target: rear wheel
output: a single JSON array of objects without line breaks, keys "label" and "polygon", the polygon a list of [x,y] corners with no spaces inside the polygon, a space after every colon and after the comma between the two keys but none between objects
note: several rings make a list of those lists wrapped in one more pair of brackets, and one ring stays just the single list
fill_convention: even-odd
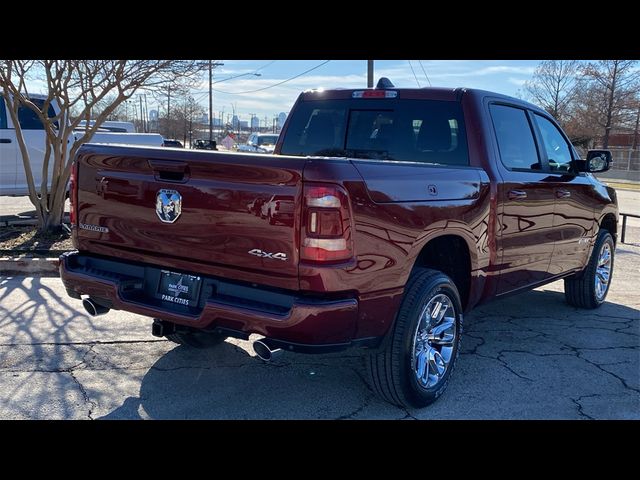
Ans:
[{"label": "rear wheel", "polygon": [[391,335],[379,351],[368,356],[368,368],[372,384],[376,393],[383,399],[398,406],[421,408],[435,401],[444,391],[448,384],[458,356],[462,329],[462,306],[456,286],[448,276],[438,271],[427,269],[421,269],[413,274],[406,288],[404,298]]},{"label": "rear wheel", "polygon": [[171,341],[178,344],[200,349],[213,347],[223,342],[227,337],[219,334],[202,331],[177,331],[171,334],[167,334],[166,338]]},{"label": "rear wheel", "polygon": [[583,271],[564,280],[565,288],[565,296],[568,303],[573,306],[581,308],[594,309],[598,307],[604,302],[610,286],[613,271],[615,247],[611,234],[605,230],[601,230],[598,236],[590,259],[586,267]]}]

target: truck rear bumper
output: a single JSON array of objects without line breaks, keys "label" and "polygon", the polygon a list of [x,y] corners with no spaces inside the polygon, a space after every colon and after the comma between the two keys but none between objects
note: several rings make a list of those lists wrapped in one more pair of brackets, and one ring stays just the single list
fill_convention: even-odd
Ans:
[{"label": "truck rear bumper", "polygon": [[303,297],[293,292],[265,289],[252,285],[233,282],[220,278],[202,276],[203,280],[198,307],[189,307],[161,301],[154,294],[158,287],[158,279],[162,268],[154,265],[124,261],[71,251],[60,256],[60,275],[69,295],[77,299],[81,295],[88,295],[104,306],[118,310],[123,310],[199,329],[211,329],[220,328],[239,332],[260,334],[273,339],[300,345],[334,347],[351,345],[356,329],[359,305],[357,298],[338,298],[328,299]]}]

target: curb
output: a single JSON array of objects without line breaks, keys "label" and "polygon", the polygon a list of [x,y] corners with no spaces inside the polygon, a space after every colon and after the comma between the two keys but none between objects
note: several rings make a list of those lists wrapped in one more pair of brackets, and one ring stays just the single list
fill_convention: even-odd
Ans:
[{"label": "curb", "polygon": [[25,275],[38,276],[59,277],[59,258],[20,258],[0,257],[0,276],[23,276]]}]

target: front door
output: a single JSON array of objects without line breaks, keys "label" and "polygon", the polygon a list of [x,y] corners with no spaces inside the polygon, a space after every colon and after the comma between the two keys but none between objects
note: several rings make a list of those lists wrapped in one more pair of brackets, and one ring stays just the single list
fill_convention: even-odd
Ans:
[{"label": "front door", "polygon": [[500,277],[498,287],[498,294],[510,292],[543,281],[550,276],[549,265],[554,246],[553,221],[555,199],[554,192],[548,185],[548,174],[536,143],[529,113],[524,109],[509,105],[491,104],[490,109],[500,157],[498,168],[503,179],[498,188],[499,230],[497,234],[497,240]]},{"label": "front door", "polygon": [[555,240],[555,246],[549,271],[554,275],[581,269],[586,265],[591,240],[595,232],[594,206],[596,205],[593,182],[584,173],[580,174],[573,170],[572,161],[572,149],[568,141],[557,126],[545,116],[533,114],[543,153],[547,160],[549,171],[549,184],[556,196],[553,225]]}]

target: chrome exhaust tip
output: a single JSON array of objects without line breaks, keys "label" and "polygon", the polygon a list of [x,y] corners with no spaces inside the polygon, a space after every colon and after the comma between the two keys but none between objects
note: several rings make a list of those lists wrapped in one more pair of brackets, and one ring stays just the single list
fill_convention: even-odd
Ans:
[{"label": "chrome exhaust tip", "polygon": [[260,359],[266,362],[271,361],[282,353],[282,349],[277,348],[275,349],[271,348],[264,340],[258,340],[253,342],[252,346],[255,353]]},{"label": "chrome exhaust tip", "polygon": [[96,302],[90,298],[86,298],[82,300],[83,306],[89,315],[93,316],[97,316],[105,314],[111,309],[95,303]]}]

